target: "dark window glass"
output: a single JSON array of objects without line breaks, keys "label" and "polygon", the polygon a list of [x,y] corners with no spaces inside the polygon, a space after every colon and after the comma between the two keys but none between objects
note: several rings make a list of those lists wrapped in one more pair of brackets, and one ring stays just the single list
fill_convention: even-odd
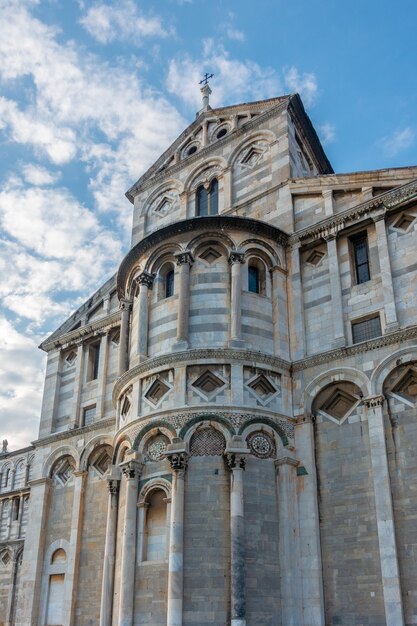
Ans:
[{"label": "dark window glass", "polygon": [[211,184],[209,194],[210,215],[213,215],[218,214],[218,183],[217,179],[214,179]]},{"label": "dark window glass", "polygon": [[381,336],[381,326],[380,319],[379,315],[363,321],[357,322],[352,323],[352,327],[353,343],[356,343],[369,340]]},{"label": "dark window glass", "polygon": [[218,138],[216,139],[221,139],[223,137],[227,134],[227,128],[223,128],[219,130],[216,136]]},{"label": "dark window glass", "polygon": [[84,411],[84,425],[86,426],[91,424],[94,420],[96,413],[96,407],[94,404],[93,406],[85,408]]},{"label": "dark window glass", "polygon": [[204,216],[208,215],[208,195],[206,190],[203,186],[199,186],[196,193],[197,209],[197,216]]},{"label": "dark window glass", "polygon": [[98,378],[99,357],[99,345],[95,345],[97,346],[94,346],[94,354],[93,369],[93,373],[92,377],[94,380]]},{"label": "dark window glass", "polygon": [[165,280],[165,297],[167,298],[173,296],[174,292],[174,270],[170,270],[166,275]]},{"label": "dark window glass", "polygon": [[368,251],[367,237],[366,233],[352,239],[352,243],[353,247],[356,276],[356,280],[357,284],[359,284],[370,280],[370,275]]},{"label": "dark window glass", "polygon": [[197,151],[197,147],[195,146],[191,146],[193,147],[190,147],[187,153],[187,156],[191,156],[193,154]]},{"label": "dark window glass", "polygon": [[248,271],[248,288],[249,292],[255,293],[259,293],[260,292],[259,275],[259,271],[257,267],[253,266],[249,266]]}]

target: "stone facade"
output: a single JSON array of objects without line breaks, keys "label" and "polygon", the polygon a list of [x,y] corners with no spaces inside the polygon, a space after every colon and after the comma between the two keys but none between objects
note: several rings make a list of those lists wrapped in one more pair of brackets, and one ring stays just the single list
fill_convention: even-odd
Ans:
[{"label": "stone facade", "polygon": [[361,626],[396,626],[417,624],[416,442],[417,438],[417,265],[415,258],[417,223],[417,167],[334,175],[298,95],[212,110],[206,102],[196,119],[126,195],[133,204],[132,246],[116,274],[42,345],[48,356],[39,438],[29,449],[0,456],[0,624],[27,626]]}]

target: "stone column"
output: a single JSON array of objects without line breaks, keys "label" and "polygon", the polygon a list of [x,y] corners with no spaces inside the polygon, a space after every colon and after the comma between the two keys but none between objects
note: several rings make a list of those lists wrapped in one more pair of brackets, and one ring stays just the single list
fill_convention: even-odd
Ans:
[{"label": "stone column", "polygon": [[183,545],[184,541],[183,537],[184,533],[184,493],[185,473],[187,465],[188,454],[183,442],[176,444],[170,444],[165,454],[169,461],[173,472],[170,529],[169,539],[168,584],[167,619],[167,626],[182,626],[183,620]]},{"label": "stone column", "polygon": [[242,347],[246,344],[242,341],[241,326],[241,294],[242,290],[241,279],[241,268],[244,261],[244,253],[236,251],[230,252],[229,263],[231,267],[231,289],[230,318],[230,332],[229,347]]},{"label": "stone column", "polygon": [[19,538],[21,537],[22,525],[24,509],[25,497],[22,493],[19,499],[19,509],[18,524],[18,528],[17,537]]},{"label": "stone column", "polygon": [[114,582],[114,575],[116,544],[117,518],[118,512],[118,500],[120,477],[120,470],[113,466],[110,470],[107,477],[107,481],[109,493],[106,531],[103,570],[100,616],[100,626],[111,626],[112,620],[112,613]]},{"label": "stone column", "polygon": [[383,408],[384,396],[371,396],[364,400],[368,420],[371,462],[374,487],[375,502],[383,591],[385,610],[386,626],[404,626],[404,619],[397,552],[395,528],[388,463],[385,438]]},{"label": "stone column", "polygon": [[272,299],[273,321],[274,345],[274,353],[285,359],[290,359],[289,348],[288,308],[287,291],[287,272],[281,267],[277,265],[271,269],[272,285]]},{"label": "stone column", "polygon": [[118,626],[132,626],[133,622],[135,582],[136,552],[136,535],[137,513],[138,484],[142,466],[140,462],[140,454],[134,453],[130,459],[120,465],[127,482],[126,487],[126,500],[124,525],[122,538],[123,542],[120,584],[120,598],[119,619]]},{"label": "stone column", "polygon": [[300,249],[301,245],[298,241],[291,249],[291,269],[289,297],[290,342],[291,356],[293,360],[301,359],[305,356],[306,346],[304,319],[304,301],[301,277],[300,256]]},{"label": "stone column", "polygon": [[137,282],[140,286],[138,301],[139,310],[138,317],[138,350],[139,360],[142,361],[148,357],[148,330],[149,308],[149,289],[152,289],[154,276],[148,272],[144,272],[138,276]]},{"label": "stone column", "polygon": [[190,267],[193,262],[193,258],[190,252],[187,251],[176,255],[176,261],[179,268],[179,287],[178,310],[178,318],[176,342],[173,347],[173,350],[178,351],[186,350],[188,348],[189,328],[189,312],[190,296],[189,292],[190,272]]},{"label": "stone column", "polygon": [[249,451],[244,445],[244,441],[239,441],[237,435],[233,443],[234,447],[226,449],[225,456],[228,467],[231,473],[230,498],[230,539],[231,549],[230,553],[231,569],[231,626],[246,626],[246,605],[245,582],[245,555],[244,544],[245,542],[243,484],[243,474],[245,466],[245,459]]},{"label": "stone column", "polygon": [[46,535],[45,530],[48,520],[50,487],[52,482],[48,477],[30,481],[31,493],[29,517],[30,521],[26,534],[21,575],[21,593],[17,609],[16,624],[22,626],[39,623],[39,601],[41,593],[41,584],[44,552]]},{"label": "stone column", "polygon": [[128,368],[128,356],[129,334],[129,327],[131,306],[131,302],[126,299],[121,299],[120,303],[121,315],[120,337],[119,346],[118,375],[121,376]]},{"label": "stone column", "polygon": [[277,476],[277,494],[279,518],[279,549],[281,573],[281,606],[282,624],[286,626],[302,626],[303,622],[302,607],[302,591],[300,583],[299,534],[297,496],[297,476],[296,469],[300,462],[290,457],[282,457],[275,461]]},{"label": "stone column", "polygon": [[12,519],[14,504],[14,499],[12,496],[9,501],[9,507],[7,524],[6,533],[6,539],[10,539],[11,535]]},{"label": "stone column", "polygon": [[388,331],[397,329],[399,325],[398,321],[395,301],[390,260],[386,230],[385,217],[384,213],[373,218],[375,226],[381,277],[382,289],[384,300],[385,322],[385,330]]},{"label": "stone column", "polygon": [[84,348],[82,341],[80,341],[77,346],[77,353],[75,374],[73,398],[72,403],[72,413],[74,417],[74,424],[78,427],[81,423],[80,406],[82,390],[84,378],[85,355]]},{"label": "stone column", "polygon": [[144,501],[138,504],[138,513],[137,536],[137,564],[139,565],[144,559],[144,540],[146,517],[147,509],[149,508],[149,504]]},{"label": "stone column", "polygon": [[103,418],[105,410],[106,386],[106,381],[108,361],[108,342],[109,336],[106,332],[101,337],[99,353],[98,387],[97,407],[96,412],[96,418]]},{"label": "stone column", "polygon": [[300,569],[302,580],[303,614],[303,626],[325,626],[322,568],[320,538],[320,528],[317,495],[317,479],[315,455],[314,427],[311,418],[306,418],[295,426],[295,444],[300,462],[304,469],[303,473],[297,477],[298,509],[300,540]]},{"label": "stone column", "polygon": [[55,350],[48,353],[48,357],[45,378],[45,384],[43,394],[41,414],[42,418],[40,424],[39,438],[44,437],[51,434],[53,430],[53,423],[57,408],[61,378],[60,374],[62,369],[62,359],[59,350]]},{"label": "stone column", "polygon": [[74,486],[72,512],[71,527],[65,584],[66,596],[64,600],[63,622],[63,626],[72,626],[75,619],[75,608],[76,604],[80,549],[82,529],[84,504],[85,486],[88,473],[85,471],[74,471]]},{"label": "stone column", "polygon": [[333,347],[340,347],[346,345],[345,337],[343,311],[342,293],[338,259],[336,234],[332,233],[325,236],[327,244],[330,279],[333,326]]},{"label": "stone column", "polygon": [[223,197],[224,198],[223,205],[224,203],[223,210],[225,211],[229,210],[232,206],[232,172],[230,167],[227,167],[223,173],[223,188],[224,186]]}]

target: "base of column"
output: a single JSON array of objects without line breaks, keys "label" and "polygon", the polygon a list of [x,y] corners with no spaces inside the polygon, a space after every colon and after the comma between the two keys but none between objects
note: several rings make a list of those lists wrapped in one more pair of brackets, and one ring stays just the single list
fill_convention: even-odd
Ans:
[{"label": "base of column", "polygon": [[241,349],[246,348],[246,342],[240,339],[230,339],[228,343],[229,347],[230,348],[234,348],[236,349],[243,348]]},{"label": "base of column", "polygon": [[173,344],[172,349],[173,352],[178,352],[188,350],[189,346],[188,342],[184,340],[181,340],[177,341]]},{"label": "base of column", "polygon": [[231,621],[231,626],[246,626],[246,619],[242,618],[233,618]]}]

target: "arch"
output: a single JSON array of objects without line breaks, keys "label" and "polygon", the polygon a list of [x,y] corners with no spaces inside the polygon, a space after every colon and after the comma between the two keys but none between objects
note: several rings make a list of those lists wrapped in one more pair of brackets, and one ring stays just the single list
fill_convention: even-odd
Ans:
[{"label": "arch", "polygon": [[[371,386],[371,395],[379,395],[383,393],[383,388],[385,380],[398,365],[404,365],[408,362],[417,361],[417,345],[404,347],[382,360],[372,373],[370,382]],[[396,362],[401,358],[401,364]]]},{"label": "arch", "polygon": [[44,565],[45,565],[44,569],[48,569],[50,564],[52,563],[52,558],[54,554],[59,550],[63,550],[68,558],[69,550],[69,543],[64,539],[58,539],[51,543],[48,547],[45,552]]},{"label": "arch", "polygon": [[133,268],[130,271],[126,279],[125,286],[125,290],[124,294],[126,298],[133,297],[135,294],[136,288],[136,284],[135,280],[138,275],[143,272],[141,264],[135,264]]},{"label": "arch", "polygon": [[199,235],[190,241],[188,245],[188,248],[191,252],[194,258],[198,255],[198,251],[201,247],[210,245],[211,243],[222,248],[227,259],[229,252],[236,249],[235,243],[233,241],[227,234],[220,232],[214,232],[210,231]]},{"label": "arch", "polygon": [[185,251],[184,247],[178,243],[174,242],[167,242],[156,249],[150,254],[145,264],[144,269],[148,272],[152,274],[156,274],[164,263],[168,260],[175,262],[175,254],[180,253]]},{"label": "arch", "polygon": [[171,497],[172,484],[166,479],[161,477],[152,478],[144,484],[139,493],[138,499],[138,503],[145,503],[147,499],[152,492],[156,490],[163,490],[165,493],[167,498]]},{"label": "arch", "polygon": [[184,190],[188,192],[195,191],[201,181],[197,179],[206,171],[214,170],[208,175],[207,182],[210,182],[213,178],[217,178],[222,175],[227,166],[226,160],[221,157],[211,157],[208,161],[192,170],[184,183]]},{"label": "arch", "polygon": [[246,136],[244,140],[236,146],[229,156],[227,163],[227,167],[231,168],[235,163],[238,157],[244,150],[257,141],[265,141],[270,145],[277,141],[277,137],[272,131],[268,130],[264,130],[262,131],[255,131]]},{"label": "arch", "polygon": [[311,416],[312,406],[314,401],[319,392],[331,384],[339,382],[349,382],[355,384],[359,389],[364,397],[370,396],[370,382],[367,376],[362,372],[354,368],[345,367],[341,368],[335,368],[319,375],[308,384],[304,391],[301,402],[301,407],[304,407],[304,416]]},{"label": "arch", "polygon": [[[277,429],[273,428],[270,424],[265,423],[261,417],[261,420],[250,420],[250,424],[248,421],[242,425],[243,430],[240,434],[245,440],[251,433],[259,431],[263,432],[270,436],[274,440],[277,456],[279,451],[284,446],[283,441]],[[282,428],[279,428],[281,432],[286,439],[288,446],[288,440]]]},{"label": "arch", "polygon": [[[157,420],[159,421],[152,422],[143,427],[138,433],[135,438],[131,449],[138,451],[143,450],[143,446],[139,445],[143,438],[149,433],[156,432],[159,428],[163,432],[168,436],[171,441],[176,435],[176,431],[174,427],[170,424],[162,420]],[[154,435],[150,434],[147,438]]]},{"label": "arch", "polygon": [[180,180],[172,178],[172,179],[167,180],[152,191],[150,195],[146,199],[143,205],[141,214],[147,216],[153,204],[157,198],[165,193],[167,193],[171,190],[175,190],[179,196],[184,190],[184,186]]},{"label": "arch", "polygon": [[[169,440],[171,444],[173,437],[175,437],[175,430],[174,432],[169,428],[165,425],[154,426],[152,423],[152,428],[145,432],[141,431],[143,434],[141,439],[138,443],[138,448],[137,448],[140,453],[144,453],[145,448],[151,439],[159,435],[165,435]],[[148,425],[151,426],[151,424]]]},{"label": "arch", "polygon": [[276,440],[277,444],[280,443],[286,448],[289,444],[288,438],[285,432],[279,424],[275,423],[272,419],[265,417],[253,417],[240,426],[238,433],[239,435],[246,436],[252,430],[248,430],[251,426],[257,427],[253,429],[253,431],[261,425],[265,425],[271,428],[279,437],[279,441]]},{"label": "arch", "polygon": [[279,253],[270,245],[263,241],[253,238],[240,241],[237,247],[244,252],[246,257],[250,255],[256,256],[263,260],[266,264],[268,269],[271,270],[275,265],[283,266]]},{"label": "arch", "polygon": [[204,425],[208,427],[211,426],[221,431],[226,440],[226,445],[229,445],[232,437],[236,433],[234,427],[223,417],[213,414],[207,414],[200,416],[196,416],[186,423],[181,429],[178,437],[189,443],[192,436],[199,426]]},{"label": "arch", "polygon": [[255,256],[251,256],[247,258],[247,291],[253,293],[261,295],[267,295],[267,278],[266,269],[264,261]]},{"label": "arch", "polygon": [[61,457],[68,456],[72,457],[74,463],[75,469],[79,469],[79,461],[80,463],[79,455],[75,448],[70,445],[66,445],[58,448],[49,455],[44,463],[43,468],[43,477],[50,477],[52,469],[55,464]]},{"label": "arch", "polygon": [[83,449],[80,457],[79,468],[82,471],[86,470],[88,466],[91,456],[98,448],[105,445],[110,446],[113,450],[113,445],[112,438],[107,435],[97,435],[88,442]]},{"label": "arch", "polygon": [[126,433],[122,433],[120,439],[115,443],[112,462],[113,465],[118,465],[122,460],[126,451],[132,449],[132,447],[130,439]]}]

